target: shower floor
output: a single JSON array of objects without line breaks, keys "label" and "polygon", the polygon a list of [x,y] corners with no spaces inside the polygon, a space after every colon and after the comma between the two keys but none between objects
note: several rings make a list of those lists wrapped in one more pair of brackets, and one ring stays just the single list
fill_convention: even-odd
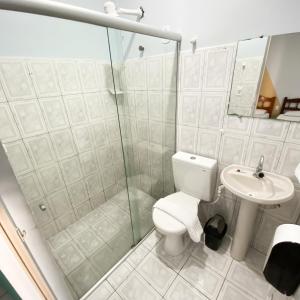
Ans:
[{"label": "shower floor", "polygon": [[[128,197],[126,188],[82,218],[47,240],[51,250],[58,264],[66,276],[69,285],[76,296],[80,297],[88,291],[115,263],[129,251],[133,244],[131,221],[129,213]],[[135,223],[142,219],[141,225],[135,224],[139,234],[142,238],[153,227],[151,211],[153,205],[156,200],[142,191],[135,188],[130,188],[131,210],[134,216]]]}]

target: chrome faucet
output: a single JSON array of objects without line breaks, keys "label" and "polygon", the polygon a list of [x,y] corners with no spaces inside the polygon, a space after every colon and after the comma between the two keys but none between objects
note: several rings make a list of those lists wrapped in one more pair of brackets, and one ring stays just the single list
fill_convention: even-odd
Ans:
[{"label": "chrome faucet", "polygon": [[254,173],[253,172],[253,176],[259,179],[263,178],[264,177],[263,168],[264,161],[264,157],[262,154],[259,160],[258,164]]}]

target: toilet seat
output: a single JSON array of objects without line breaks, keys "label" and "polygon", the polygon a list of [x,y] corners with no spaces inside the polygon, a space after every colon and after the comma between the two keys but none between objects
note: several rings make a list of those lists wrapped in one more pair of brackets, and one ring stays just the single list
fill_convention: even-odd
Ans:
[{"label": "toilet seat", "polygon": [[[186,232],[186,229],[185,225],[175,219],[175,218],[159,209],[153,208],[152,216],[154,224],[158,229],[162,231],[163,234],[182,234]],[[200,200],[193,197],[182,192],[178,192],[167,196],[157,201],[159,202],[168,201],[170,200],[176,202],[181,208],[179,209],[189,209],[191,212],[191,217],[198,218],[198,204]]]}]

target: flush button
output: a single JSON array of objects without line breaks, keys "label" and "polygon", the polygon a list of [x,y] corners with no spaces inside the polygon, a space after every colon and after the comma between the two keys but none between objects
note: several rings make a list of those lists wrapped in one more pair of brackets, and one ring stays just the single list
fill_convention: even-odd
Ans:
[{"label": "flush button", "polygon": [[190,158],[191,160],[195,160],[197,158],[195,156],[191,156]]}]

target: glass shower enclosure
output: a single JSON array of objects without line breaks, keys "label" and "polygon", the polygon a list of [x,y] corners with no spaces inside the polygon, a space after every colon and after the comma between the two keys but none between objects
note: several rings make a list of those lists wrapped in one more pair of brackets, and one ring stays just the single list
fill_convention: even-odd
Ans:
[{"label": "glass shower enclosure", "polygon": [[149,36],[72,21],[21,13],[1,11],[0,32],[3,47],[0,48],[0,139],[20,189],[26,209],[22,214],[29,213],[34,220],[33,225],[27,227],[19,222],[20,210],[13,202],[3,203],[16,226],[23,226],[27,231],[24,242],[56,295],[55,288],[48,276],[46,268],[33,237],[37,233],[39,243],[45,243],[44,251],[49,254],[52,274],[60,274],[68,291],[69,298],[79,299],[136,244],[153,228],[152,217],[152,207],[156,200],[174,191],[171,158],[175,151],[176,137],[176,120],[177,42]]}]

